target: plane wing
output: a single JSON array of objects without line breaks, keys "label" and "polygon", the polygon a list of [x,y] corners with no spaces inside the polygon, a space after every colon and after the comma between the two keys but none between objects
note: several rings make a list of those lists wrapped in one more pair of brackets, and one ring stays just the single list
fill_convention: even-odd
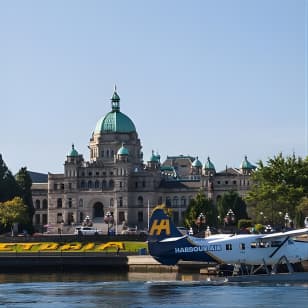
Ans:
[{"label": "plane wing", "polygon": [[289,237],[300,236],[298,235],[308,234],[308,228],[302,228],[304,229],[299,229],[283,232],[274,233],[263,235],[265,236],[260,237],[260,239],[270,239],[274,238]]}]

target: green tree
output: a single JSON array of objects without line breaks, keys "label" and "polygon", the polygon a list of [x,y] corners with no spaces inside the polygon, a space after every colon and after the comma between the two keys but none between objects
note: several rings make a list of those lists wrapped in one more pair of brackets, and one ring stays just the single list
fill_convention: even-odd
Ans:
[{"label": "green tree", "polygon": [[16,175],[15,174],[16,181],[19,186],[21,190],[21,196],[24,202],[24,203],[27,207],[27,213],[29,217],[28,222],[29,220],[30,226],[28,228],[32,226],[33,216],[35,211],[34,208],[33,204],[31,187],[32,185],[32,180],[28,172],[26,167],[22,167]]},{"label": "green tree", "polygon": [[305,197],[301,199],[301,200],[297,207],[296,205],[295,212],[295,222],[297,227],[304,227],[304,218],[308,216],[308,197]]},{"label": "green tree", "polygon": [[248,218],[247,211],[247,207],[245,201],[241,198],[237,192],[233,191],[229,191],[229,192],[223,194],[221,198],[217,201],[217,204],[218,214],[221,219],[225,219],[224,218],[230,209],[233,211],[235,220],[234,223],[239,220],[242,219],[246,219]]},{"label": "green tree", "polygon": [[263,223],[281,224],[285,213],[289,213],[290,218],[295,218],[295,208],[303,197],[308,194],[308,162],[307,158],[304,160],[294,155],[285,157],[283,157],[281,153],[268,160],[265,166],[262,161],[259,161],[257,170],[253,174],[253,184],[246,198],[246,200],[256,221]]},{"label": "green tree", "polygon": [[203,192],[199,192],[196,196],[195,198],[191,199],[191,200],[185,214],[184,223],[186,227],[191,227],[196,230],[198,227],[196,223],[197,218],[198,218],[201,213],[205,215],[205,219],[202,230],[207,225],[212,226],[216,226],[217,224],[217,210],[211,199],[208,199]]},{"label": "green tree", "polygon": [[3,159],[1,153],[0,155],[0,202],[2,202],[13,199],[16,196],[20,196],[20,189],[18,185],[15,180],[15,179],[11,172],[8,168]]},{"label": "green tree", "polygon": [[21,197],[16,197],[11,200],[0,203],[0,222],[5,228],[10,226],[12,231],[14,223],[27,223],[28,217],[27,212],[27,208],[23,201]]}]

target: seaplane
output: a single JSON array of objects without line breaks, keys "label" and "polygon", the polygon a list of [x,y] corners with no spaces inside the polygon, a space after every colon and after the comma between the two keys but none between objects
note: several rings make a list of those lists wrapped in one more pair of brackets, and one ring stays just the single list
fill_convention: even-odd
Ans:
[{"label": "seaplane", "polygon": [[211,235],[205,238],[201,238],[179,232],[175,225],[171,220],[168,214],[168,210],[163,206],[159,206],[154,209],[150,218],[148,240],[148,248],[150,255],[163,265],[175,265],[179,260],[188,261],[197,261],[214,262],[220,264],[229,264],[249,268],[249,275],[255,274],[263,267],[267,274],[275,274],[279,264],[286,264],[289,272],[294,272],[293,264],[308,260],[308,241],[296,239],[295,238],[308,233],[308,228],[289,231],[266,234],[221,234]]}]

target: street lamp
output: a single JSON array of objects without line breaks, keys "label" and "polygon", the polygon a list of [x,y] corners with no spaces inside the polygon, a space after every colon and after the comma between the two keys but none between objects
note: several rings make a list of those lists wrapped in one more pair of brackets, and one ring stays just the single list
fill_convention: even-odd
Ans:
[{"label": "street lamp", "polygon": [[200,232],[202,227],[202,224],[204,224],[206,220],[206,215],[201,212],[198,216],[196,220],[196,223],[198,227],[198,232]]},{"label": "street lamp", "polygon": [[285,227],[286,229],[290,220],[288,213],[286,213],[284,217],[285,221]]},{"label": "street lamp", "polygon": [[113,215],[112,213],[108,211],[108,213],[107,211],[104,217],[104,222],[108,224],[108,229],[106,230],[108,230],[107,234],[109,235],[110,231],[110,223],[113,223],[114,219]]}]

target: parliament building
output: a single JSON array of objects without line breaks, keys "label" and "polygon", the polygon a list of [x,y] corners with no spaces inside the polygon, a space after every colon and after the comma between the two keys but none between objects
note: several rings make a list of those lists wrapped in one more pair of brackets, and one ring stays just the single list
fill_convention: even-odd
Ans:
[{"label": "parliament building", "polygon": [[32,192],[35,211],[33,224],[41,231],[44,225],[55,226],[68,226],[81,224],[87,216],[95,223],[103,223],[106,213],[112,214],[118,233],[123,225],[136,226],[140,229],[146,229],[148,225],[148,216],[151,209],[162,202],[173,209],[173,219],[176,224],[181,225],[184,213],[191,199],[195,197],[198,192],[202,191],[216,202],[226,191],[235,190],[243,197],[251,185],[251,174],[255,168],[245,156],[239,168],[226,168],[218,173],[209,157],[203,164],[197,157],[181,155],[177,156],[169,156],[162,162],[159,154],[152,151],[152,155],[147,159],[143,158],[142,147],[135,125],[129,117],[120,111],[120,98],[115,88],[111,101],[111,111],[98,120],[89,142],[90,161],[86,161],[81,153],[72,145],[64,163],[64,172],[60,174],[49,174],[45,181],[33,181]]}]

